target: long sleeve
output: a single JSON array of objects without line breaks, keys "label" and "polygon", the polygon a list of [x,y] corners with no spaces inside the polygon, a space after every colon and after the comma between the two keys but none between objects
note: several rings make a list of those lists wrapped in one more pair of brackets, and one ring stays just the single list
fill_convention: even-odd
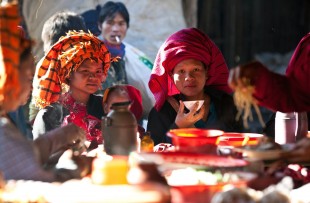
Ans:
[{"label": "long sleeve", "polygon": [[259,74],[260,79],[256,81],[254,97],[258,100],[259,104],[271,109],[283,112],[293,112],[310,111],[310,82],[309,78],[310,74],[310,59],[307,63],[303,63],[296,65],[292,71],[285,76],[274,73],[262,67]]},{"label": "long sleeve", "polygon": [[39,162],[36,149],[31,141],[26,140],[16,127],[9,123],[7,119],[1,118],[0,137],[0,141],[1,145],[0,150],[0,170],[3,172],[5,180],[14,179],[35,180],[40,181],[45,181],[50,182],[56,180],[55,174],[52,172],[43,170],[43,169]]},{"label": "long sleeve", "polygon": [[294,112],[310,111],[310,43],[310,32],[304,37],[303,37],[296,48],[287,68],[285,76],[274,73],[269,71],[264,67],[260,67],[259,80],[256,81],[256,92],[254,96],[260,103],[260,104],[277,111],[286,112]]},{"label": "long sleeve", "polygon": [[46,133],[47,132],[57,128],[61,126],[64,116],[64,112],[63,114],[64,108],[58,103],[54,103],[44,108],[39,111],[35,119],[33,126],[33,131],[32,129],[33,137],[34,139],[38,138],[41,135]]},{"label": "long sleeve", "polygon": [[34,143],[38,150],[40,155],[40,160],[42,164],[46,163],[51,155],[61,150],[67,149],[68,147],[74,143],[74,141],[81,141],[80,145],[83,146],[83,144],[85,139],[85,135],[84,130],[72,124],[68,124],[67,126],[63,126],[63,127],[52,130],[34,140]]}]

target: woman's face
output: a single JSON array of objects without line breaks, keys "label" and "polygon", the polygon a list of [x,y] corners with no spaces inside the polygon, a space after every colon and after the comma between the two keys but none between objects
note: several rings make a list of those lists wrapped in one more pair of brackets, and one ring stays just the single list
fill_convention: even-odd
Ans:
[{"label": "woman's face", "polygon": [[117,103],[126,102],[130,101],[130,98],[128,94],[125,90],[114,90],[114,91],[110,93],[106,102],[105,104],[104,102],[104,110],[105,114],[108,114],[111,110],[111,108],[112,104]]},{"label": "woman's face", "polygon": [[177,64],[173,70],[172,75],[173,81],[180,93],[184,95],[186,100],[192,100],[203,99],[204,93],[204,87],[206,82],[207,72],[202,62],[195,59],[186,59],[188,60],[184,60]]},{"label": "woman's face", "polygon": [[25,60],[21,62],[20,78],[21,90],[20,96],[21,104],[22,105],[26,104],[29,98],[31,90],[32,90],[32,82],[35,70],[35,68],[34,57],[31,55],[29,55]]},{"label": "woman's face", "polygon": [[115,16],[115,17],[110,18],[106,18],[104,22],[100,25],[99,26],[99,30],[101,30],[101,33],[102,37],[110,43],[115,45],[120,44],[123,40],[125,38],[128,27],[128,26],[124,18],[118,12]]},{"label": "woman's face", "polygon": [[103,66],[102,62],[98,63],[93,60],[87,59],[82,62],[82,63],[77,69],[75,73],[74,71],[70,78],[70,84],[69,84],[71,92],[75,91],[75,93],[88,94],[92,94],[96,92],[101,86],[101,82],[105,80],[102,67],[104,67]]},{"label": "woman's face", "polygon": [[6,112],[13,111],[14,111],[20,106],[26,104],[29,98],[32,87],[32,81],[35,69],[33,54],[29,54],[23,61],[21,61],[19,69],[19,77],[20,89],[19,96],[17,99],[13,99],[9,101],[4,100],[2,107]]}]

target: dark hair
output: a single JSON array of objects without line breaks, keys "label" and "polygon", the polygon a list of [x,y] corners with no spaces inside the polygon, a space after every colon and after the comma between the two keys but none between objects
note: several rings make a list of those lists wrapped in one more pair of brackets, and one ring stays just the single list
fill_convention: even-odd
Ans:
[{"label": "dark hair", "polygon": [[49,18],[44,24],[42,32],[42,38],[44,41],[44,43],[49,43],[50,47],[58,41],[60,37],[65,36],[68,31],[71,30],[75,30],[77,31],[82,30],[86,32],[87,32],[87,30],[83,17],[73,12],[69,11],[60,11],[62,12],[58,12]]},{"label": "dark hair", "polygon": [[20,56],[20,61],[24,61],[31,53],[32,55],[32,49],[33,48],[29,47],[24,50],[23,51]]},{"label": "dark hair", "polygon": [[130,20],[128,11],[125,5],[121,2],[117,2],[107,1],[102,7],[100,11],[98,20],[101,24],[108,18],[113,18],[118,12],[123,17],[127,24],[127,27],[129,27],[129,22]]}]

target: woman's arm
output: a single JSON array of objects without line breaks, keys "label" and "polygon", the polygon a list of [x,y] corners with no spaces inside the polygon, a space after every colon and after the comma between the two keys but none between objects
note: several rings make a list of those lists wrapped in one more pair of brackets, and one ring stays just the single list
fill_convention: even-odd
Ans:
[{"label": "woman's arm", "polygon": [[166,134],[171,128],[174,124],[175,116],[176,118],[176,113],[172,107],[167,103],[165,103],[159,113],[154,107],[151,111],[150,111],[148,119],[147,130],[151,132],[151,136],[154,141],[155,145],[159,144],[160,143],[171,143],[171,139],[168,138]]},{"label": "woman's arm", "polygon": [[80,149],[84,147],[85,138],[85,134],[84,130],[80,128],[73,124],[67,124],[69,125],[63,127],[57,128],[42,135],[33,141],[39,153],[41,163],[44,164],[49,160],[50,156],[57,152],[62,152],[69,148]]},{"label": "woman's arm", "polygon": [[40,110],[37,115],[34,122],[33,127],[32,134],[33,132],[33,139],[35,139],[44,134],[48,132],[61,126],[61,124],[63,120],[63,108],[59,103],[55,103]]}]

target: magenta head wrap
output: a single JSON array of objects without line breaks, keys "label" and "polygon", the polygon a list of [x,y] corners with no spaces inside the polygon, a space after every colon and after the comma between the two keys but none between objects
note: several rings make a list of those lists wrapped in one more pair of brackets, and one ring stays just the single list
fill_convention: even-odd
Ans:
[{"label": "magenta head wrap", "polygon": [[188,59],[195,59],[203,62],[208,69],[208,78],[206,82],[206,86],[212,86],[217,89],[230,93],[232,92],[227,83],[229,72],[226,63],[222,54],[218,48],[209,38],[206,34],[195,28],[190,28],[186,29],[183,29],[173,34],[163,43],[158,52],[155,61],[149,83],[149,87],[154,95],[156,101],[155,106],[156,110],[160,110],[167,97],[179,93],[172,79],[169,75],[177,64],[182,61]]}]

